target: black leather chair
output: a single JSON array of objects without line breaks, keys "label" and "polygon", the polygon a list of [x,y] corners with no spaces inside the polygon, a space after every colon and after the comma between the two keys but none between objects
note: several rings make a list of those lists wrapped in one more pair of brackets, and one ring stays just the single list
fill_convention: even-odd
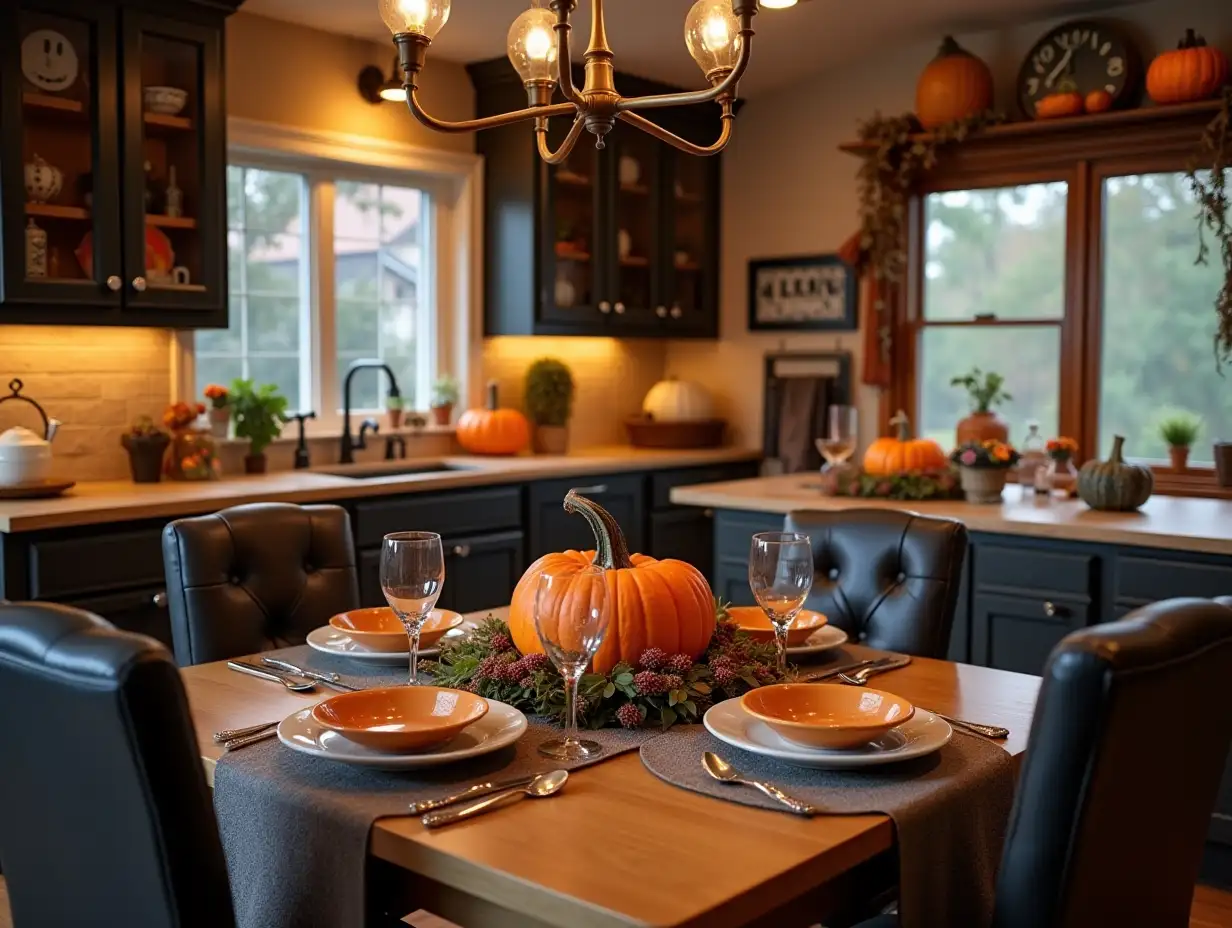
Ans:
[{"label": "black leather chair", "polygon": [[145,928],[230,928],[235,925],[226,866],[183,687],[169,652],[152,638],[118,631],[100,618],[69,607],[38,603],[0,604],[0,726],[5,734],[5,758],[0,768],[0,851],[15,925],[72,928],[89,925],[141,926]]},{"label": "black leather chair", "polygon": [[[993,928],[1086,928],[1105,925],[1186,928],[1212,810],[1232,738],[1232,714],[1226,710],[1226,683],[1232,676],[1232,597],[1223,600],[1173,599],[1142,608],[1120,621],[1069,634],[1054,650],[1045,669],[998,877]],[[886,916],[862,924],[866,928],[896,925],[895,917]]]},{"label": "black leather chair", "polygon": [[967,546],[966,526],[952,520],[926,517],[902,511],[869,508],[838,511],[794,511],[786,517],[784,531],[808,533],[812,544],[815,571],[813,586],[805,607],[822,612],[855,641],[869,646],[923,657],[946,658]]},{"label": "black leather chair", "polygon": [[234,507],[215,514],[173,521],[163,531],[163,549],[168,597],[176,659],[182,665],[210,662],[304,642],[306,635],[336,614],[359,606],[356,559],[348,515],[340,506],[262,503]]}]

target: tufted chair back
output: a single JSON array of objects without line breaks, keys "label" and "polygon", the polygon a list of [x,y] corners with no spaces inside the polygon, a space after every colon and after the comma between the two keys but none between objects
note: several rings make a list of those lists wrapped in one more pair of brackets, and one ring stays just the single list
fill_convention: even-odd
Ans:
[{"label": "tufted chair back", "polygon": [[326,623],[332,615],[357,607],[359,600],[356,560],[348,515],[341,507],[330,505],[301,506],[283,503],[261,503],[234,507],[215,514],[172,521],[163,531],[163,548],[168,597],[176,659],[182,666],[215,661],[304,642],[307,632]]},{"label": "tufted chair back", "polygon": [[795,511],[786,516],[785,531],[807,533],[811,539],[815,570],[813,586],[805,607],[822,612],[855,641],[869,646],[925,657],[946,657],[967,546],[967,528],[957,521],[920,516],[909,512],[870,508],[839,511]]}]

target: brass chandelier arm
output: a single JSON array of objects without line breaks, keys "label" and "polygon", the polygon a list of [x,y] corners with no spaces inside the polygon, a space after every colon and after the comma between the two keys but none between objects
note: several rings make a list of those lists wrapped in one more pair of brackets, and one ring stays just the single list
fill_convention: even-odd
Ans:
[{"label": "brass chandelier arm", "polygon": [[556,116],[576,113],[576,107],[571,103],[563,103],[529,107],[519,110],[482,118],[453,122],[438,120],[424,111],[418,99],[416,87],[411,82],[404,85],[407,92],[407,103],[411,112],[419,122],[433,130],[448,133],[463,133],[503,126],[540,117]]},{"label": "brass chandelier arm", "polygon": [[557,11],[557,21],[554,27],[557,37],[557,58],[558,84],[564,97],[579,109],[584,106],[583,98],[573,83],[570,41],[571,26],[569,20],[569,8],[563,4]]},{"label": "brass chandelier arm", "polygon": [[694,91],[627,98],[621,100],[616,106],[620,113],[636,110],[698,104],[717,100],[735,95],[736,86],[746,70],[751,57],[751,39],[755,33],[751,26],[751,15],[746,13],[742,16],[741,49],[735,67],[717,83],[707,90]]},{"label": "brass chandelier arm", "polygon": [[718,154],[727,146],[732,136],[734,116],[731,101],[724,101],[722,105],[722,125],[719,138],[710,146],[700,146],[683,139],[653,122],[633,112],[628,111],[620,112],[617,118],[688,154],[696,156],[708,156]]},{"label": "brass chandelier arm", "polygon": [[548,146],[547,141],[548,122],[546,118],[537,118],[535,124],[535,129],[537,140],[538,152],[542,160],[549,164],[555,165],[562,163],[569,157],[585,128],[585,115],[579,114],[575,120],[569,132],[556,152],[552,152]]}]

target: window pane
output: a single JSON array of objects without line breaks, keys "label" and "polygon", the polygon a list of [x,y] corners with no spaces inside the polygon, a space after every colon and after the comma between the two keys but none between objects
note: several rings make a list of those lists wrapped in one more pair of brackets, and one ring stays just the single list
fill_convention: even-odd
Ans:
[{"label": "window pane", "polygon": [[1004,188],[944,192],[928,195],[925,204],[926,245],[925,258],[924,319],[931,321],[969,320],[977,315],[992,314],[1001,319],[1060,319],[1064,311],[1064,285],[1067,185],[1057,182]]},{"label": "window pane", "polygon": [[1232,437],[1232,414],[1228,382],[1216,372],[1213,345],[1216,322],[1214,302],[1221,283],[1217,245],[1209,266],[1194,266],[1197,246],[1196,206],[1183,174],[1168,173],[1110,178],[1104,184],[1103,332],[1100,395],[1100,455],[1108,453],[1114,434],[1126,436],[1128,454],[1141,459],[1167,460],[1167,448],[1157,432],[1160,418],[1182,411],[1202,417],[1204,428],[1191,452],[1190,465],[1212,465],[1212,441]]},{"label": "window pane", "polygon": [[976,365],[984,371],[995,371],[1003,374],[1013,399],[997,409],[1009,424],[1011,441],[1020,443],[1027,433],[1026,421],[1038,419],[1043,434],[1050,437],[1058,433],[1060,326],[973,326],[968,327],[926,327],[921,333],[919,375],[919,432],[949,448],[954,445],[956,424],[970,412],[967,393],[960,388],[950,386],[951,378],[965,373]]}]

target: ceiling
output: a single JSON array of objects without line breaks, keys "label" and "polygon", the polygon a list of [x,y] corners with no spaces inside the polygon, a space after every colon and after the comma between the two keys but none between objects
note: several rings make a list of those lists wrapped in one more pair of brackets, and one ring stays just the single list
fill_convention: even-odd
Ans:
[{"label": "ceiling", "polygon": [[[879,50],[888,42],[904,41],[952,32],[977,31],[1057,15],[1072,15],[1130,3],[1136,0],[859,0],[859,16],[852,15],[853,0],[812,0],[786,10],[762,10],[755,21],[754,62],[739,89],[746,98]],[[705,86],[683,43],[683,22],[693,0],[609,0],[606,17],[609,36],[620,70],[689,87]],[[468,63],[504,55],[507,29],[517,15],[529,5],[527,0],[453,0],[452,17],[433,44],[428,70],[434,57]],[[390,35],[378,16],[376,0],[247,0],[242,10],[323,30],[389,42]],[[574,19],[575,45],[583,49],[589,26],[589,2],[580,0]]]}]

